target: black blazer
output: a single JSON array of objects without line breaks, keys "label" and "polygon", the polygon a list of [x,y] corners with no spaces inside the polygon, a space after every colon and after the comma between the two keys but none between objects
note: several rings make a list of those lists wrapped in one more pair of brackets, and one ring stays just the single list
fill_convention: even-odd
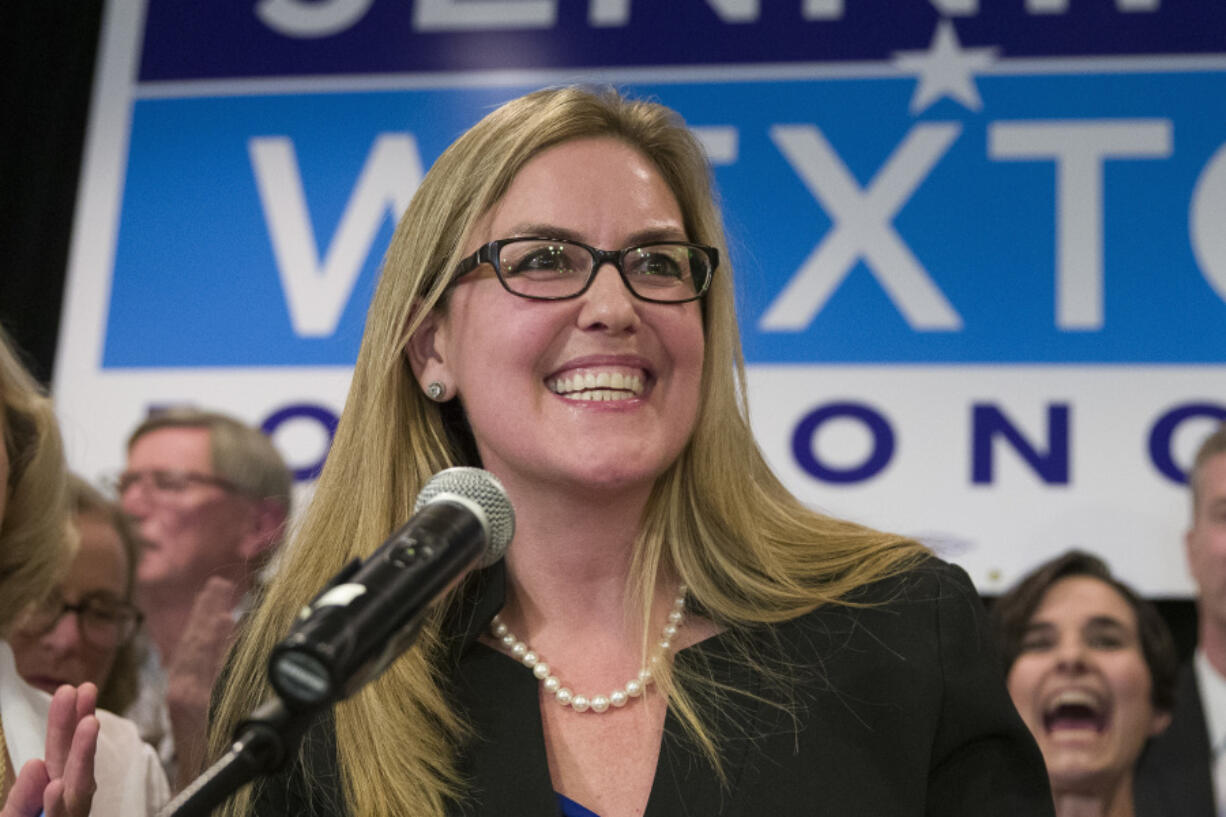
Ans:
[{"label": "black blazer", "polygon": [[1193,662],[1189,661],[1180,671],[1172,722],[1166,731],[1150,741],[1139,762],[1134,784],[1136,817],[1215,817],[1209,735],[1196,681]]},{"label": "black blazer", "polygon": [[[981,602],[965,572],[934,559],[907,574],[866,587],[857,597],[867,608],[827,606],[783,624],[748,630],[741,638],[767,673],[745,662],[730,631],[679,652],[676,661],[745,693],[728,696],[710,708],[723,749],[725,787],[670,712],[645,817],[738,817],[814,815],[837,817],[1050,817],[1053,808],[1042,757],[1008,697],[997,657],[988,637]],[[478,735],[461,753],[471,790],[454,814],[506,817],[559,814],[547,766],[536,678],[517,661],[476,641],[476,635],[502,603],[503,573],[497,565],[477,578],[480,599],[459,616],[454,695]],[[337,815],[346,813],[338,787],[331,727],[326,721],[308,735],[307,774],[298,766],[258,785],[253,812],[259,815]]]}]

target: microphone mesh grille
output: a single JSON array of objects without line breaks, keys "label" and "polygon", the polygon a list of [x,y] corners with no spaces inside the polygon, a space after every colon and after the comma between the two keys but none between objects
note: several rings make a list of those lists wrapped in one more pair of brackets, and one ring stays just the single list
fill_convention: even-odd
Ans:
[{"label": "microphone mesh grille", "polygon": [[482,568],[496,563],[503,556],[513,536],[515,527],[514,511],[502,485],[493,474],[483,469],[472,467],[452,467],[439,472],[429,479],[418,496],[414,508],[414,514],[441,494],[452,494],[460,496],[480,506],[488,521],[487,545],[480,562]]}]

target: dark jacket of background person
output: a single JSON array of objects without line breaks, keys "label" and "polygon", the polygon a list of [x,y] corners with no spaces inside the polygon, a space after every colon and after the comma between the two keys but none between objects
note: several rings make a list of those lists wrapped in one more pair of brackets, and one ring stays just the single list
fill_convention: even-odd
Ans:
[{"label": "dark jacket of background person", "polygon": [[[1044,817],[1053,811],[1042,757],[1006,694],[993,645],[989,642],[980,600],[962,570],[933,560],[911,572],[865,587],[856,599],[872,605],[861,609],[832,605],[757,633],[751,648],[769,659],[767,677],[789,677],[796,703],[790,712],[766,702],[781,697],[773,682],[747,665],[722,633],[677,654],[679,668],[706,666],[719,682],[739,691],[719,705],[718,731],[726,741],[726,789],[701,754],[686,742],[676,717],[670,713],[645,817],[821,814],[882,817],[925,814],[935,817]],[[504,574],[501,562],[473,579],[464,613],[453,620],[454,696],[476,731],[463,756],[466,775],[475,785],[471,798],[452,810],[467,815],[543,815],[557,813],[545,752],[538,701],[539,682],[517,661],[477,641],[477,636],[502,603]],[[307,734],[306,767],[298,766],[259,785],[252,815],[345,815],[329,719]],[[395,749],[371,746],[371,752]]]},{"label": "dark jacket of background person", "polygon": [[1182,667],[1177,685],[1175,706],[1171,725],[1147,747],[1139,762],[1134,787],[1136,799],[1136,817],[1215,817],[1210,761],[1212,755],[1193,666],[1190,661]]}]

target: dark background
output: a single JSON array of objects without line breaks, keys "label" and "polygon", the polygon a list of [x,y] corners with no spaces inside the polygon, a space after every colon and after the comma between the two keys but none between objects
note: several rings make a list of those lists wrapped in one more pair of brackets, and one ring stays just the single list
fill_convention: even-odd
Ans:
[{"label": "dark background", "polygon": [[46,384],[50,380],[56,345],[72,221],[103,5],[102,0],[9,0],[0,4],[0,41],[4,46],[0,64],[0,163],[0,322],[8,330],[37,378]]},{"label": "dark background", "polygon": [[[0,41],[3,45],[0,67],[3,106],[0,112],[0,267],[0,319],[38,379],[49,385],[53,370],[75,200],[103,12],[103,0],[10,0],[0,3]],[[1155,603],[1172,628],[1181,656],[1189,655],[1196,641],[1194,604],[1181,599],[1155,599]],[[1154,543],[1169,549],[1172,558],[1182,559],[1182,542]]]}]

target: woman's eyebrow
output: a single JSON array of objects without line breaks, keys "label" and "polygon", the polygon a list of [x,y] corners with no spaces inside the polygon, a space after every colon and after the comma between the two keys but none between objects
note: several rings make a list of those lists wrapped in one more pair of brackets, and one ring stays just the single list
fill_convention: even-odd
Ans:
[{"label": "woman's eyebrow", "polygon": [[1085,627],[1091,630],[1115,630],[1127,633],[1131,633],[1131,628],[1124,622],[1112,616],[1106,615],[1092,617]]},{"label": "woman's eyebrow", "polygon": [[[555,225],[541,222],[528,222],[515,225],[508,232],[507,237],[535,237],[554,238],[583,243],[588,243],[581,234],[573,230]],[[632,246],[660,241],[685,241],[686,236],[683,230],[674,226],[647,227],[628,235],[624,246]]]},{"label": "woman's eyebrow", "polygon": [[1027,635],[1038,633],[1044,633],[1052,631],[1056,629],[1054,624],[1048,621],[1033,619],[1027,623],[1023,629],[1022,634]]},{"label": "woman's eyebrow", "polygon": [[571,230],[543,222],[529,222],[516,224],[507,232],[507,237],[536,237],[555,238],[576,241],[581,241],[577,233]]}]

